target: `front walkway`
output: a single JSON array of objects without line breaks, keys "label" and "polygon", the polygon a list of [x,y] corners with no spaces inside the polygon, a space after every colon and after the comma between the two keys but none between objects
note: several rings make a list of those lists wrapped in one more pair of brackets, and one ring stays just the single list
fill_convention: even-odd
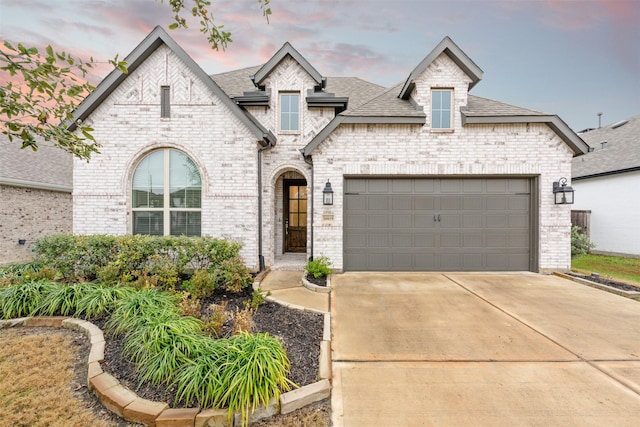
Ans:
[{"label": "front walkway", "polygon": [[324,294],[311,291],[302,286],[302,281],[303,270],[276,270],[274,271],[269,271],[259,284],[260,288],[265,292],[269,291],[272,298],[286,305],[296,306],[299,308],[322,312],[329,312],[329,294]]},{"label": "front walkway", "polygon": [[640,417],[640,303],[552,276],[533,274],[346,273],[332,276],[333,387],[332,406],[334,427],[382,426],[465,425],[488,426],[525,425],[636,426]]}]

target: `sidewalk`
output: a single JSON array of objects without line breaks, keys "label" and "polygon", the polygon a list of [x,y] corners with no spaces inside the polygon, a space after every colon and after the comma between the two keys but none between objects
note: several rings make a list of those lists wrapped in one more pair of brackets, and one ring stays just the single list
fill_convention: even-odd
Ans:
[{"label": "sidewalk", "polygon": [[329,312],[329,294],[324,294],[311,291],[302,286],[302,279],[303,271],[294,271],[279,270],[268,272],[259,284],[259,287],[265,292],[269,291],[271,295],[268,299],[273,300],[284,305],[297,306],[309,310],[325,313]]}]

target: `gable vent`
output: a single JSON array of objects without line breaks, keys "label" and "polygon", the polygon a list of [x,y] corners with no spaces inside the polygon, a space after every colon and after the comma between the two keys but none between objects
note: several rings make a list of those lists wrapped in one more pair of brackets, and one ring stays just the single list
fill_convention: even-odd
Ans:
[{"label": "gable vent", "polygon": [[611,126],[612,129],[616,129],[623,126],[628,123],[628,120],[623,120],[616,123]]}]

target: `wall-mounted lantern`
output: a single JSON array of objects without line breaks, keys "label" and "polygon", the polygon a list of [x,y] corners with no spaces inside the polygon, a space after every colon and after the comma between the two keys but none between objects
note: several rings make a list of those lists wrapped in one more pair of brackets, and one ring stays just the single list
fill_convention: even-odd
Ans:
[{"label": "wall-mounted lantern", "polygon": [[331,184],[328,179],[325,185],[325,186],[323,190],[323,205],[333,205],[333,191],[331,185]]},{"label": "wall-mounted lantern", "polygon": [[567,179],[563,177],[558,180],[560,181],[553,182],[554,204],[574,204],[574,191],[572,187],[567,185]]}]

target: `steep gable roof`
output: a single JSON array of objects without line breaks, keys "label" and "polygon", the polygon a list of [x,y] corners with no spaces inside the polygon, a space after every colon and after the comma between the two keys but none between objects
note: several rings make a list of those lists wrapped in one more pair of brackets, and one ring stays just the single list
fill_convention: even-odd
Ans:
[{"label": "steep gable roof", "polygon": [[408,99],[415,85],[414,81],[419,75],[423,73],[426,69],[440,54],[444,53],[452,59],[456,65],[466,73],[472,81],[469,86],[469,90],[482,79],[483,72],[451,39],[447,36],[414,68],[405,82],[400,92],[399,97],[403,99]]},{"label": "steep gable roof", "polygon": [[[174,41],[162,27],[158,26],[124,59],[128,65],[128,72],[130,73],[137,69],[158,47],[164,44],[185,63],[190,70],[204,82],[207,86],[221,101],[258,139],[266,144],[275,144],[276,139],[273,134],[252,118],[235,103],[229,99],[227,95],[178,44]],[[72,132],[77,126],[77,121],[86,119],[129,75],[114,69],[79,106],[74,112],[74,119],[65,124]]]},{"label": "steep gable roof", "polygon": [[[573,160],[572,170],[573,180],[578,180],[633,171],[640,171],[640,114],[607,126],[579,134],[593,150],[587,154]],[[607,142],[603,148],[602,142]]]},{"label": "steep gable roof", "polygon": [[314,80],[318,86],[322,86],[324,85],[323,81],[324,79],[316,69],[288,42],[284,42],[286,43],[257,71],[253,77],[254,83],[258,86],[260,86],[264,80],[283,59],[288,55],[292,57]]}]

